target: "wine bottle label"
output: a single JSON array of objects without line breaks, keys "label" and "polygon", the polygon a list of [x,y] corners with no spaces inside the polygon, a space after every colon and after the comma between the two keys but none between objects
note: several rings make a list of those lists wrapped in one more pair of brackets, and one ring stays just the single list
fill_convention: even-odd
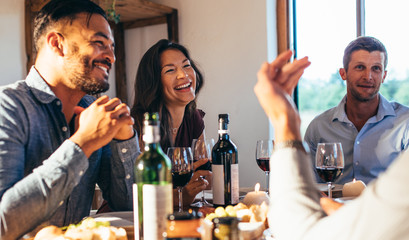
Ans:
[{"label": "wine bottle label", "polygon": [[[239,169],[238,164],[233,164],[229,166],[231,166],[230,179],[230,183],[226,185],[225,180],[224,165],[219,165],[213,164],[212,166],[213,180],[212,178],[213,184],[213,203],[217,205],[236,204],[239,202]],[[225,192],[230,190],[224,188],[231,186],[231,202],[227,202],[225,198]]]},{"label": "wine bottle label", "polygon": [[236,204],[239,203],[239,164],[232,164],[231,167],[231,175],[232,193],[232,204]]},{"label": "wine bottle label", "polygon": [[212,164],[212,172],[213,180],[212,178],[213,185],[212,183],[213,193],[213,203],[217,205],[223,205],[225,204],[224,193],[224,165],[220,165]]},{"label": "wine bottle label", "polygon": [[144,132],[143,139],[144,143],[148,144],[152,143],[156,143],[160,141],[160,133],[159,128],[158,126],[146,125],[144,127]]},{"label": "wine bottle label", "polygon": [[225,129],[219,129],[218,132],[218,134],[228,134],[229,132],[229,130]]},{"label": "wine bottle label", "polygon": [[166,231],[166,220],[168,215],[172,213],[173,209],[172,194],[172,184],[161,185],[145,184],[142,187],[143,196],[142,203],[143,206],[138,206],[138,191],[137,186],[135,183],[133,186],[134,198],[134,227],[135,239],[139,239],[139,226],[140,226],[138,213],[138,209],[142,207],[143,219],[143,238],[148,240],[149,239],[163,239],[162,233]]}]

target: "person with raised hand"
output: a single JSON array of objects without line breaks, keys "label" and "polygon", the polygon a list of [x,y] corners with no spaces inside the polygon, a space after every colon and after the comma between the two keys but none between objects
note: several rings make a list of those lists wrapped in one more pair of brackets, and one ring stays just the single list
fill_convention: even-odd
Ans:
[{"label": "person with raised hand", "polygon": [[270,161],[271,176],[270,181],[270,195],[271,201],[269,206],[268,221],[274,238],[282,240],[292,240],[349,239],[394,240],[407,239],[409,235],[409,190],[406,185],[409,180],[407,172],[409,165],[409,151],[404,151],[385,172],[369,184],[359,197],[349,203],[339,207],[334,211],[320,205],[321,194],[317,188],[313,168],[306,149],[301,139],[299,114],[290,96],[304,70],[310,63],[307,58],[288,62],[291,58],[291,50],[281,54],[271,63],[264,63],[258,73],[258,81],[254,88],[255,93],[261,105],[274,127],[275,133],[275,148]]}]

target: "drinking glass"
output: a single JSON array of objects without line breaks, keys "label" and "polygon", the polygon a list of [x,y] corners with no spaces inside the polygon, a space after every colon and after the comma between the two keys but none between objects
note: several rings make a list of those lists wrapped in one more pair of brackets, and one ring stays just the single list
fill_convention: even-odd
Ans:
[{"label": "drinking glass", "polygon": [[318,176],[324,181],[328,184],[328,197],[332,199],[332,183],[343,173],[344,165],[344,157],[341,143],[318,143],[316,154],[316,158],[315,165]]},{"label": "drinking glass", "polygon": [[[194,170],[196,171],[201,170],[206,170],[211,171],[211,164],[212,156],[211,152],[214,145],[214,141],[213,137],[208,139],[193,139],[192,144],[193,157],[193,161],[195,162],[202,159],[208,159],[208,162],[207,162]],[[205,192],[203,189],[201,200],[196,203],[192,204],[192,205],[196,207],[211,206],[211,204],[206,201],[205,196]]]},{"label": "drinking glass", "polygon": [[266,179],[266,183],[267,189],[266,191],[268,194],[269,190],[269,181],[270,161],[270,157],[272,153],[273,149],[274,140],[269,139],[271,140],[258,140],[256,146],[256,161],[261,170],[265,171]]},{"label": "drinking glass", "polygon": [[172,165],[172,178],[173,186],[177,187],[179,199],[179,207],[177,211],[182,212],[183,208],[183,204],[182,193],[183,187],[189,182],[191,178],[193,173],[193,169],[192,152],[190,147],[169,147],[167,153],[167,154],[171,161]]}]

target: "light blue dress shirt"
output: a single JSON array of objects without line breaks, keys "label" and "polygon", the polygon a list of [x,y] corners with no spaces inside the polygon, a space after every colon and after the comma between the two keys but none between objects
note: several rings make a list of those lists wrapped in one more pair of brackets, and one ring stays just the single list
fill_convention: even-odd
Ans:
[{"label": "light blue dress shirt", "polygon": [[[377,114],[369,119],[359,132],[351,121],[347,117],[345,110],[346,95],[337,107],[328,110],[318,116],[312,121],[307,129],[304,139],[309,146],[311,158],[314,166],[315,162],[315,154],[318,143],[331,142],[341,142],[344,154],[345,164],[343,175],[338,178],[335,182],[342,184],[351,181],[354,175],[357,180],[362,180],[367,184],[374,179],[390,165],[404,149],[408,148],[409,134],[409,108],[401,104],[394,102],[389,102],[379,93],[380,100]],[[322,181],[317,175],[317,181]]]},{"label": "light blue dress shirt", "polygon": [[[4,87],[0,88],[0,239],[16,239],[44,222],[62,227],[79,221],[89,215],[96,182],[100,186],[104,198],[110,203],[113,210],[132,210],[133,163],[140,152],[136,135],[129,140],[123,141],[114,140],[108,145],[94,152],[88,159],[77,145],[68,139],[72,134],[72,122],[68,125],[62,112],[61,102],[55,95],[33,66],[26,79]],[[94,97],[86,96],[80,101],[79,106],[86,107],[94,101]]]}]

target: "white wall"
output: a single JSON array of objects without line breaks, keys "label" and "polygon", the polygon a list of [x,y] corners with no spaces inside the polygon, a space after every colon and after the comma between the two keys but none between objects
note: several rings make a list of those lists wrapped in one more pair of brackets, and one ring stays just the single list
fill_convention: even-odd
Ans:
[{"label": "white wall", "polygon": [[[207,136],[217,139],[217,117],[219,113],[229,113],[231,137],[238,147],[240,172],[240,186],[247,187],[254,186],[257,181],[265,186],[265,175],[258,167],[255,161],[255,144],[257,139],[269,138],[269,124],[253,92],[253,87],[256,81],[256,73],[261,63],[267,60],[267,43],[266,0],[162,0],[151,0],[155,2],[170,6],[178,9],[179,19],[179,37],[180,43],[186,46],[190,51],[192,57],[199,65],[205,75],[205,84],[198,98],[198,106],[206,112],[205,120]],[[0,0],[1,57],[0,72],[2,73],[0,81],[2,85],[25,77],[24,22],[24,0],[5,1]],[[138,62],[144,52],[159,39],[167,37],[166,24],[149,27],[129,30],[125,32],[126,50],[126,63],[128,82],[128,97],[133,98],[132,90]],[[115,91],[114,84],[107,95],[113,96]]]},{"label": "white wall", "polygon": [[14,82],[18,79],[24,79],[26,74],[25,59],[24,24],[24,0],[15,0],[11,1],[7,0],[0,0],[0,85],[6,84]]}]

